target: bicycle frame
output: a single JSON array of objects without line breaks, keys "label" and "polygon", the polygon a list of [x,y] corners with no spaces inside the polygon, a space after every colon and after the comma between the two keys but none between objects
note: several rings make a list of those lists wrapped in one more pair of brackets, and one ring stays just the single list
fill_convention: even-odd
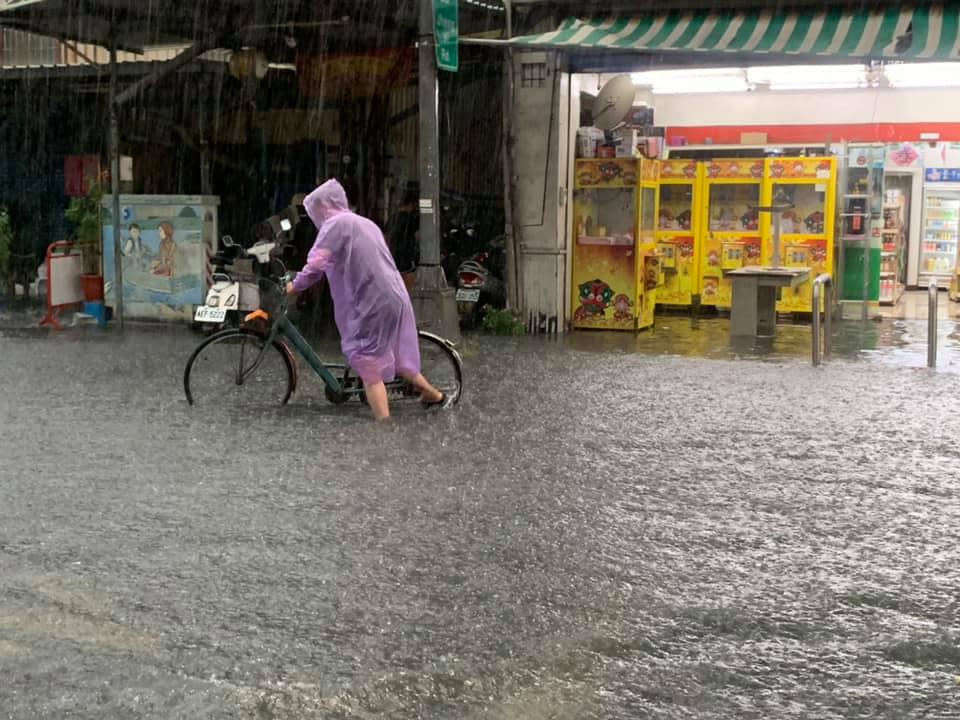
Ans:
[{"label": "bicycle frame", "polygon": [[[364,393],[359,381],[355,387],[345,387],[343,382],[334,375],[330,370],[341,370],[345,373],[349,366],[342,363],[333,364],[324,362],[317,354],[309,343],[286,315],[286,297],[284,296],[277,318],[273,323],[255,362],[245,371],[240,379],[242,383],[257,370],[268,347],[279,337],[287,340],[315,373],[321,378],[328,389],[333,393],[347,397]],[[405,391],[409,389],[409,384],[401,378],[385,384],[388,390],[398,390]]]}]

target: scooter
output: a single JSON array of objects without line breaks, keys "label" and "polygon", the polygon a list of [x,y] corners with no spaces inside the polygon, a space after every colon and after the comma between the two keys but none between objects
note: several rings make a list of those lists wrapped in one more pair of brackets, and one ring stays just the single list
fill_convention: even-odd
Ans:
[{"label": "scooter", "polygon": [[495,240],[489,249],[478,253],[460,264],[457,271],[457,288],[456,297],[461,326],[464,330],[478,327],[482,320],[483,308],[489,305],[498,308],[504,307],[506,298],[504,284],[499,275],[503,270],[499,259],[502,255]]}]

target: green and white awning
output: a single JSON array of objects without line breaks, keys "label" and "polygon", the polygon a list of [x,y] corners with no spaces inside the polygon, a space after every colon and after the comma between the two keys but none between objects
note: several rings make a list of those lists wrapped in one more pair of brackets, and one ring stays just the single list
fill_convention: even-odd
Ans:
[{"label": "green and white awning", "polygon": [[687,12],[679,11],[626,18],[568,19],[556,31],[513,39],[515,43],[523,45],[654,52],[673,51],[760,54],[861,59],[958,59],[960,55],[960,6],[935,5],[926,7],[852,11],[836,9],[795,11],[783,14],[766,11]]}]

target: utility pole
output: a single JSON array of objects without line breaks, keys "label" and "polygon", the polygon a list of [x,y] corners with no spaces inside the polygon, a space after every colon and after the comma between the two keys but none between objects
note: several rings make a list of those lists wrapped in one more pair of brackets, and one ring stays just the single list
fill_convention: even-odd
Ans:
[{"label": "utility pole", "polygon": [[116,33],[114,29],[111,33],[110,58],[109,124],[109,137],[111,192],[112,196],[114,271],[113,291],[114,295],[114,313],[119,326],[124,327],[122,252],[120,182],[119,122],[117,50]]},{"label": "utility pole", "polygon": [[438,121],[439,117],[436,49],[434,31],[434,0],[420,0],[418,53],[420,141],[419,158],[420,263],[418,267],[417,284],[412,296],[419,327],[454,341],[459,340],[459,321],[456,307],[455,290],[447,287],[445,276],[440,265],[440,237],[439,224],[440,198]]}]

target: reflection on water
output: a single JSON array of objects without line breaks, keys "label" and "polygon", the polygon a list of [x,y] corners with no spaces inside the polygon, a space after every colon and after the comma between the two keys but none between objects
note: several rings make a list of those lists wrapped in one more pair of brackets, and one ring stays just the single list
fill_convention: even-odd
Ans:
[{"label": "reflection on water", "polygon": [[[809,324],[778,324],[776,337],[733,342],[729,336],[729,320],[721,318],[694,318],[680,314],[658,316],[655,329],[641,333],[577,332],[565,336],[563,343],[572,349],[601,352],[625,352],[668,356],[672,355],[726,360],[735,359],[748,359],[783,362],[787,361],[810,362],[811,348],[811,328]],[[833,321],[832,336],[833,360],[872,361],[907,367],[926,367],[927,339],[927,324],[925,320],[848,321]],[[953,319],[940,321],[938,329],[939,354],[938,367],[945,369],[956,368],[960,359],[960,323]]]}]

